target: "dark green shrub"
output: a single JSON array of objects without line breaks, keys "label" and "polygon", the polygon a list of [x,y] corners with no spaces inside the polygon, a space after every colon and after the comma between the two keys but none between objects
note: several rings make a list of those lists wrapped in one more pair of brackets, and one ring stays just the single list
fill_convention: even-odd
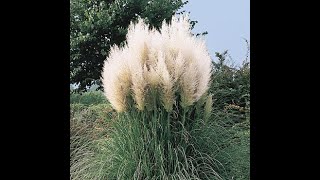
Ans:
[{"label": "dark green shrub", "polygon": [[70,103],[72,104],[76,104],[76,103],[85,105],[85,106],[101,104],[106,103],[108,103],[105,97],[101,91],[88,91],[90,92],[80,93],[71,93],[70,96]]}]

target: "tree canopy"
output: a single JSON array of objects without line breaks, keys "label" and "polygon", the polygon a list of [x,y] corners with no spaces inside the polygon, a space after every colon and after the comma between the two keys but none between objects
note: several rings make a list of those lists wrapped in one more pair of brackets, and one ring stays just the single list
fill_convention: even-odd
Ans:
[{"label": "tree canopy", "polygon": [[[111,46],[115,44],[118,45],[122,45],[125,43],[127,28],[131,21],[136,21],[140,17],[144,18],[151,27],[158,28],[162,25],[163,20],[170,21],[172,16],[189,1],[184,2],[181,0],[71,0],[70,9],[71,16],[70,17],[70,83],[79,85],[77,90],[81,91],[86,90],[86,87],[96,84],[101,88],[100,83],[101,85],[100,79],[104,61],[109,52]],[[193,28],[197,21],[190,21]]]}]

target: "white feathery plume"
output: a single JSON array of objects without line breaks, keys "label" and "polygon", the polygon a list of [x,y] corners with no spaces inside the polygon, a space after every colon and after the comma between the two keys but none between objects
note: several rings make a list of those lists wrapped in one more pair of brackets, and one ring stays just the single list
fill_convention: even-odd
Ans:
[{"label": "white feathery plume", "polygon": [[105,63],[102,76],[104,90],[107,98],[115,109],[119,112],[125,111],[127,107],[127,99],[130,95],[134,100],[136,107],[140,110],[144,110],[145,106],[151,103],[146,101],[146,95],[150,89],[159,90],[161,95],[161,100],[166,110],[171,112],[175,97],[175,91],[179,90],[183,107],[190,106],[200,98],[208,90],[212,71],[212,63],[203,40],[192,36],[188,16],[183,16],[177,17],[173,16],[170,25],[163,21],[160,32],[154,29],[149,30],[149,26],[140,18],[137,23],[131,23],[128,29],[127,39],[127,43],[122,49],[116,46],[112,47],[109,55]]}]

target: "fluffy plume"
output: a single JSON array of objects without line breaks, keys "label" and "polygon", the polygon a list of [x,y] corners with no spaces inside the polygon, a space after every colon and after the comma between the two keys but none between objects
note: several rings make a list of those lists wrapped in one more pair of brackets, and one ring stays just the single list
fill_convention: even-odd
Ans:
[{"label": "fluffy plume", "polygon": [[158,56],[158,60],[156,68],[156,74],[160,76],[160,83],[162,91],[162,101],[164,106],[167,111],[171,111],[172,109],[174,99],[173,84],[172,78],[169,73],[167,66],[165,62],[165,58],[162,51],[159,51]]},{"label": "fluffy plume", "polygon": [[110,53],[105,62],[102,77],[105,94],[107,98],[113,106],[118,112],[122,112],[126,110],[128,106],[128,98],[133,98],[136,107],[140,110],[144,110],[146,106],[151,104],[145,96],[150,90],[159,91],[161,101],[164,107],[167,111],[171,111],[174,103],[176,99],[175,95],[177,91],[181,97],[181,105],[184,107],[190,106],[200,98],[208,90],[210,81],[212,66],[211,59],[206,49],[204,41],[193,36],[190,31],[190,26],[188,16],[180,16],[179,18],[174,16],[169,24],[164,21],[160,31],[154,29],[150,30],[149,26],[140,18],[136,24],[131,23],[128,30],[127,39],[127,43],[122,49],[116,46],[111,49]]},{"label": "fluffy plume", "polygon": [[213,106],[212,108],[213,104],[213,96],[211,93],[207,98],[204,110],[204,116],[205,122],[206,120],[207,122],[210,117],[212,112]]}]

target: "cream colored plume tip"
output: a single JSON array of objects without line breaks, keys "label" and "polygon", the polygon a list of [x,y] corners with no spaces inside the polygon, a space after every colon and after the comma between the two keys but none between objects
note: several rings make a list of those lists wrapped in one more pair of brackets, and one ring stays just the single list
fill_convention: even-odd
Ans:
[{"label": "cream colored plume tip", "polygon": [[[136,23],[131,23],[128,29],[126,44],[122,47],[114,45],[111,49],[103,68],[102,78],[104,93],[108,100],[119,113],[125,111],[130,107],[135,107],[140,110],[144,110],[146,105],[149,105],[153,102],[148,102],[147,94],[154,90],[159,91],[161,103],[167,111],[171,111],[176,100],[176,91],[181,97],[181,105],[185,107],[189,106],[200,99],[203,94],[207,92],[209,85],[212,72],[212,62],[203,40],[196,37],[191,34],[189,20],[188,16],[183,16],[177,17],[173,16],[171,22],[168,24],[164,21],[160,30],[150,29],[148,24],[145,23],[143,19],[139,19]],[[128,97],[134,100],[129,102]]]}]

